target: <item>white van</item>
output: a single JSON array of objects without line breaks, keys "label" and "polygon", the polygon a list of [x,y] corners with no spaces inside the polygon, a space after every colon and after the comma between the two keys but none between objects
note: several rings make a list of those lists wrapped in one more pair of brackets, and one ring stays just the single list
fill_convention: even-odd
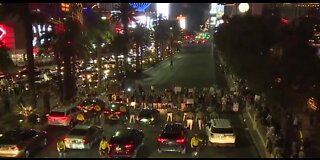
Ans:
[{"label": "white van", "polygon": [[236,138],[236,136],[230,122],[230,120],[226,119],[211,119],[207,125],[206,126],[206,132],[208,137],[209,145],[222,146],[235,146]]}]

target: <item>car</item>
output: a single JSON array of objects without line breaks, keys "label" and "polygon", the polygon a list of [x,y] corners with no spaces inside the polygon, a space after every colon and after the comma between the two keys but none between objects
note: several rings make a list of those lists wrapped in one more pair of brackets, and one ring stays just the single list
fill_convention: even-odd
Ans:
[{"label": "car", "polygon": [[33,129],[15,129],[5,132],[0,138],[0,157],[22,157],[29,158],[34,151],[39,151],[39,148],[43,148],[43,147],[47,146],[47,133],[44,131],[40,131]]},{"label": "car", "polygon": [[106,105],[104,101],[100,99],[96,98],[88,98],[84,100],[78,104],[78,107],[82,109],[84,113],[93,113],[91,112],[95,111],[94,108],[95,106],[99,106],[101,110],[101,112],[103,111]]},{"label": "car", "polygon": [[77,122],[76,117],[78,114],[82,112],[81,109],[75,106],[68,106],[66,107],[56,108],[52,110],[49,114],[48,119],[48,125],[53,126],[66,126],[73,127],[76,123]]},{"label": "car", "polygon": [[233,127],[232,127],[229,119],[221,119],[217,118],[215,119],[211,119],[206,126],[206,131],[208,138],[208,145],[221,146],[235,146],[236,140],[236,136]]},{"label": "car", "polygon": [[160,112],[157,110],[153,108],[144,108],[146,109],[141,109],[136,119],[138,123],[142,124],[155,125],[157,124],[159,120]]},{"label": "car", "polygon": [[158,148],[158,152],[161,153],[164,151],[177,152],[181,152],[179,153],[184,154],[186,153],[187,143],[187,137],[188,133],[186,128],[185,128],[183,124],[179,123],[166,123],[164,127],[159,136],[157,140]]},{"label": "car", "polygon": [[73,128],[70,131],[64,138],[64,141],[66,145],[66,148],[73,149],[91,149],[94,144],[95,143],[100,139],[102,138],[103,134],[103,129],[101,126],[93,125],[94,126],[86,125],[78,125]]},{"label": "car", "polygon": [[[123,103],[112,103],[108,105],[107,105],[103,112],[106,120],[115,121],[116,121],[120,120],[121,116],[124,117],[127,111],[127,105]],[[125,108],[125,110],[121,110],[121,107]]]},{"label": "car", "polygon": [[109,142],[110,149],[109,156],[112,158],[119,158],[123,157],[133,158],[137,157],[137,153],[139,150],[144,144],[144,133],[140,130],[132,128],[124,128],[116,131],[110,139]]}]

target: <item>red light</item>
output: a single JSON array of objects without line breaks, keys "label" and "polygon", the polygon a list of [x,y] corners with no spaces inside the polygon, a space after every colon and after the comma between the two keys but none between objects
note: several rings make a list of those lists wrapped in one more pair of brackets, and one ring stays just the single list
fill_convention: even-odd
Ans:
[{"label": "red light", "polygon": [[116,115],[120,115],[122,113],[120,111],[116,111],[115,113]]},{"label": "red light", "polygon": [[85,139],[84,137],[82,140],[83,143],[86,143],[87,141],[86,137]]},{"label": "red light", "polygon": [[287,24],[288,24],[288,19],[284,18],[281,18],[281,22]]},{"label": "red light", "polygon": [[176,142],[179,143],[184,143],[185,139],[177,139]]},{"label": "red light", "polygon": [[166,140],[167,139],[159,138],[156,140],[161,143],[165,142]]},{"label": "red light", "polygon": [[135,145],[131,144],[127,144],[126,146],[125,144],[125,148],[129,149],[127,148],[131,148]]},{"label": "red light", "polygon": [[71,42],[72,41],[67,41],[67,45],[68,43],[70,46]]},{"label": "red light", "polygon": [[110,148],[114,146],[113,144],[109,144],[109,146]]},{"label": "red light", "polygon": [[104,114],[110,114],[110,111],[108,110],[104,110]]},{"label": "red light", "polygon": [[9,149],[14,150],[18,150],[20,149],[16,146],[13,146]]}]

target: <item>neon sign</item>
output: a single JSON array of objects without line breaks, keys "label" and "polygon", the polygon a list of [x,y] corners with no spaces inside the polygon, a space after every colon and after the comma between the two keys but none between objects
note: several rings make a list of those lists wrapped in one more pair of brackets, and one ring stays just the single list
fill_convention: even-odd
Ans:
[{"label": "neon sign", "polygon": [[2,28],[0,26],[0,39],[2,39],[2,38],[6,33],[6,31]]}]

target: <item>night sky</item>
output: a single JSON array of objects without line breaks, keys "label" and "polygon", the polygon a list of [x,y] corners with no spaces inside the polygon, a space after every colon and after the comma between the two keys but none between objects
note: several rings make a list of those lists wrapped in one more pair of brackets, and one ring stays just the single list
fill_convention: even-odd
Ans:
[{"label": "night sky", "polygon": [[199,25],[204,23],[208,17],[209,12],[210,8],[210,3],[171,3],[170,6],[170,17],[173,18],[181,14],[185,16],[186,16],[186,20],[187,30],[194,30],[199,31]]}]

